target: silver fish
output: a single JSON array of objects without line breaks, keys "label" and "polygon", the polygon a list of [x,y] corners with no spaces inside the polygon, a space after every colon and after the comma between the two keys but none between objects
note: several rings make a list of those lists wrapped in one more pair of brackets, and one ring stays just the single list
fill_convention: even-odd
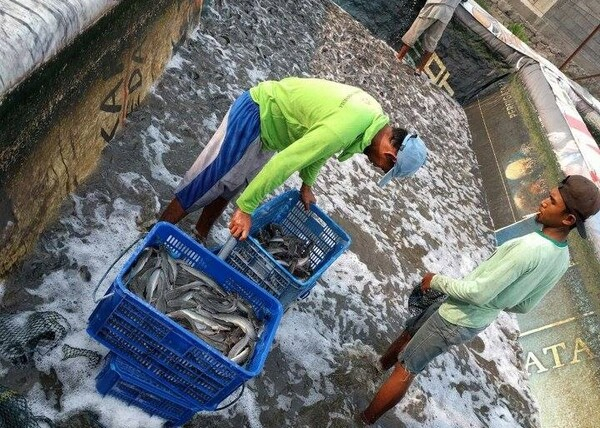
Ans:
[{"label": "silver fish", "polygon": [[245,347],[243,351],[231,358],[231,360],[237,363],[238,364],[240,364],[245,361],[245,359],[249,356],[251,351],[250,348],[251,347]]},{"label": "silver fish", "polygon": [[206,326],[214,330],[230,330],[230,328],[223,325],[213,318],[213,315],[203,310],[204,314],[200,314],[198,310],[192,311],[187,309],[171,312],[166,315],[170,317],[175,318],[183,317],[191,321],[195,324],[201,324]]},{"label": "silver fish", "polygon": [[254,237],[259,241],[260,245],[276,259],[279,264],[293,275],[301,279],[307,279],[312,275],[312,271],[309,266],[310,256],[313,246],[313,242],[305,236],[296,236],[290,233],[284,233],[283,228],[277,224],[271,223],[266,226],[257,233]]},{"label": "silver fish", "polygon": [[174,285],[178,274],[178,266],[177,262],[171,255],[167,253],[167,260],[172,273],[172,282]]},{"label": "silver fish", "polygon": [[165,295],[166,300],[172,300],[178,298],[187,292],[195,290],[198,291],[205,287],[203,283],[199,281],[194,281],[187,284],[177,287],[173,288],[173,289],[166,292]]},{"label": "silver fish", "polygon": [[149,259],[152,255],[155,250],[151,247],[147,247],[140,253],[139,258],[136,263],[132,267],[125,278],[125,282],[128,283],[132,279],[138,275],[144,268]]},{"label": "silver fish", "polygon": [[158,286],[160,279],[163,274],[160,269],[156,268],[152,273],[145,288],[144,298],[149,302],[151,301]]},{"label": "silver fish", "polygon": [[243,330],[246,335],[250,337],[250,339],[256,339],[257,335],[253,325],[249,320],[240,316],[229,314],[214,314],[213,317],[219,320],[225,321],[230,323],[239,327]]},{"label": "silver fish", "polygon": [[180,262],[179,261],[179,265],[186,271],[199,279],[208,285],[218,293],[220,294],[224,294],[220,286],[216,282],[206,275],[194,268],[184,263]]},{"label": "silver fish", "polygon": [[227,313],[231,314],[237,310],[237,306],[235,300],[229,300],[214,298],[208,298],[199,294],[197,298],[199,305],[213,313]]},{"label": "silver fish", "polygon": [[241,353],[242,350],[247,347],[248,344],[250,340],[250,336],[246,335],[232,347],[228,354],[227,353],[228,358],[232,359]]},{"label": "silver fish", "polygon": [[197,307],[197,303],[192,300],[174,299],[166,303],[166,310],[163,312],[168,314],[170,312],[182,309],[193,309]]}]

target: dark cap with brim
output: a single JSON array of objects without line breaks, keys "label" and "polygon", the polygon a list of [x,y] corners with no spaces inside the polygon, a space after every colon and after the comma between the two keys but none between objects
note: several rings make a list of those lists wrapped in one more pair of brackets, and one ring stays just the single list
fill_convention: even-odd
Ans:
[{"label": "dark cap with brim", "polygon": [[558,187],[563,200],[568,210],[575,216],[577,229],[582,238],[587,238],[584,223],[586,219],[600,211],[600,190],[592,181],[580,175],[570,175],[565,178]]}]

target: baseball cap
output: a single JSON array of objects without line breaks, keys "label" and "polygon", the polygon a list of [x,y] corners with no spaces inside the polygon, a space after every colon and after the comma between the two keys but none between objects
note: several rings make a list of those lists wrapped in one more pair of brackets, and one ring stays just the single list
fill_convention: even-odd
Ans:
[{"label": "baseball cap", "polygon": [[392,169],[386,173],[378,183],[378,187],[383,187],[389,183],[394,178],[404,178],[413,175],[418,169],[424,165],[427,157],[427,150],[422,140],[416,133],[406,135],[398,151],[396,163]]},{"label": "baseball cap", "polygon": [[559,191],[567,208],[576,218],[576,224],[578,232],[583,239],[587,237],[584,223],[586,219],[600,211],[600,190],[592,181],[580,175],[569,175],[558,186]]}]

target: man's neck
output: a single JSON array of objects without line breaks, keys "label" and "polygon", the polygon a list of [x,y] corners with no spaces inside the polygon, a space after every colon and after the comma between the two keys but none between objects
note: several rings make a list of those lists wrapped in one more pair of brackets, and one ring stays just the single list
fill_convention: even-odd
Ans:
[{"label": "man's neck", "polygon": [[547,226],[544,226],[541,231],[545,235],[553,240],[560,242],[566,242],[568,235],[570,231],[568,228],[559,228]]}]

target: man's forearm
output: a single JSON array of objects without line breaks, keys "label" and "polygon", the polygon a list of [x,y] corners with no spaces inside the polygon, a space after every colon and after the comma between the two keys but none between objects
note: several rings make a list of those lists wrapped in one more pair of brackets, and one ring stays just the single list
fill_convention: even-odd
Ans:
[{"label": "man's forearm", "polygon": [[430,288],[443,293],[455,299],[471,304],[478,305],[482,305],[488,302],[489,299],[485,292],[472,281],[460,280],[454,279],[437,273],[430,281]]}]

